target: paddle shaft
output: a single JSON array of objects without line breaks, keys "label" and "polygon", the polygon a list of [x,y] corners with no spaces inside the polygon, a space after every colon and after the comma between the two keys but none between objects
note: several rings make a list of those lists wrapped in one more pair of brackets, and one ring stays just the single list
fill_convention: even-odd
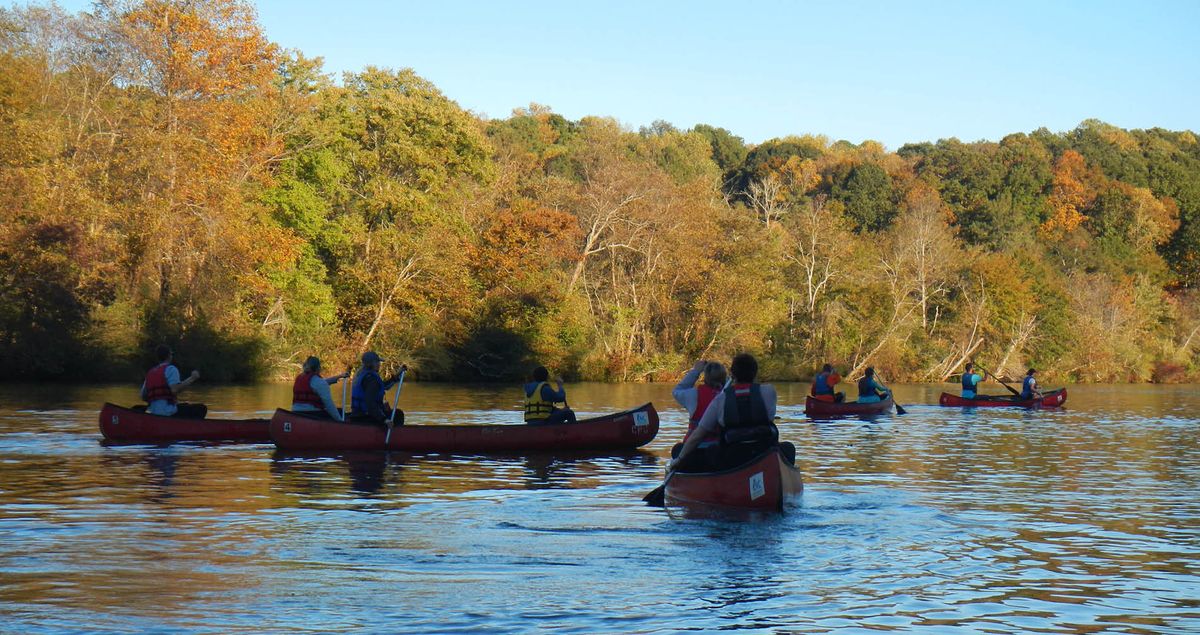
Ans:
[{"label": "paddle shaft", "polygon": [[975,366],[994,379],[1000,383],[1017,397],[1021,396],[1020,392],[1012,387],[1002,379],[997,376],[981,366],[977,364]]},{"label": "paddle shaft", "polygon": [[350,372],[352,368],[347,370],[347,377],[344,378],[341,405],[343,419],[344,421],[348,412],[346,406],[348,388],[352,380]]},{"label": "paddle shaft", "polygon": [[390,440],[390,436],[394,425],[394,421],[400,395],[406,373],[406,369],[402,370],[398,381],[394,398],[393,407],[387,423],[387,433],[385,436],[385,450]]},{"label": "paddle shaft", "polygon": [[676,472],[672,471],[667,476],[663,483],[643,497],[643,501],[652,506],[659,507],[665,506],[665,489]]},{"label": "paddle shaft", "polygon": [[892,397],[894,406],[898,415],[903,415],[907,414],[907,412],[902,405],[898,403],[895,399],[894,390],[887,386],[888,394]]}]

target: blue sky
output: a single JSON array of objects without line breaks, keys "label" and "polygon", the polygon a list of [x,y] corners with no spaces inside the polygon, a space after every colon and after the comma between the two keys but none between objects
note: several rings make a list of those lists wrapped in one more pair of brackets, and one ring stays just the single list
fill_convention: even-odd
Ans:
[{"label": "blue sky", "polygon": [[[1091,117],[1129,128],[1200,129],[1200,39],[1193,31],[1200,22],[1200,1],[1156,2],[963,1],[959,2],[654,2],[513,2],[260,0],[257,4],[262,24],[272,41],[324,58],[329,72],[354,71],[367,65],[413,68],[465,108],[490,117],[506,117],[513,109],[537,101],[572,119],[588,115],[609,115],[634,128],[661,118],[685,129],[699,122],[724,127],[752,142],[789,134],[813,133],[856,142],[876,138],[893,150],[906,142],[955,137],[965,140],[992,139],[1045,126],[1057,132]],[[67,9],[87,8],[89,1],[62,1]]]}]

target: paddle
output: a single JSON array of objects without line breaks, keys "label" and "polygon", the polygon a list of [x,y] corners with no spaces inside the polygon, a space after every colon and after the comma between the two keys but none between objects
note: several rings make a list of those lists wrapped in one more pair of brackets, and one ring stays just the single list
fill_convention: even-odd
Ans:
[{"label": "paddle", "polygon": [[643,497],[644,502],[653,507],[665,507],[665,488],[677,472],[673,469],[667,476],[663,483]]},{"label": "paddle", "polygon": [[351,375],[352,365],[346,372],[346,377],[343,378],[343,390],[341,404],[341,409],[343,418],[343,422],[346,418],[347,414],[346,404],[349,385],[352,381]]},{"label": "paddle", "polygon": [[904,415],[908,413],[896,400],[895,402],[894,390],[888,388],[888,392],[893,399],[893,404],[895,408],[898,415]]},{"label": "paddle", "polygon": [[394,421],[400,395],[407,369],[406,366],[402,366],[402,370],[400,374],[394,398],[393,408],[389,417],[387,424],[387,433],[385,436],[385,451],[390,440],[390,436],[394,425]]},{"label": "paddle", "polygon": [[1002,379],[976,363],[975,366],[1000,383],[1018,398],[1021,398],[1021,393],[1012,387]]}]

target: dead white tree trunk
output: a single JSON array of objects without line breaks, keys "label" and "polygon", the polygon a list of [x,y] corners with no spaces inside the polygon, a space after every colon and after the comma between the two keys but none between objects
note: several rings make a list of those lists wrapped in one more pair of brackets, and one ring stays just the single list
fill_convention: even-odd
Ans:
[{"label": "dead white tree trunk", "polygon": [[416,256],[411,256],[397,273],[389,289],[385,291],[381,291],[379,304],[374,318],[360,346],[360,350],[369,350],[368,345],[373,337],[396,294],[404,285],[421,272],[415,267],[420,259]]}]

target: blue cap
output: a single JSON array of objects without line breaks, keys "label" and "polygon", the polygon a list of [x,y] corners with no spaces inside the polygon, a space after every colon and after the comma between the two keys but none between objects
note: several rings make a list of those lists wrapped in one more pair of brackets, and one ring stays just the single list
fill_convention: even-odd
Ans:
[{"label": "blue cap", "polygon": [[378,362],[382,361],[380,357],[376,352],[372,351],[364,352],[361,358],[363,364],[369,364]]}]

